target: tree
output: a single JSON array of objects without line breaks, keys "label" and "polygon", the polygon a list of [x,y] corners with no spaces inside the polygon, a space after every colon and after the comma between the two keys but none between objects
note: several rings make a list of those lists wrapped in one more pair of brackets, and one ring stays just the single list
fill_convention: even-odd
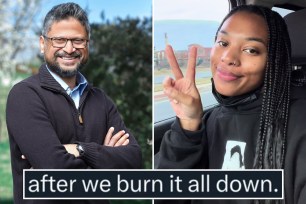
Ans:
[{"label": "tree", "polygon": [[126,19],[116,18],[113,22],[105,21],[99,24],[91,24],[90,59],[86,68],[82,71],[86,76],[94,85],[104,89],[109,96],[113,99],[123,117],[126,124],[133,132],[142,148],[144,163],[144,168],[151,168],[151,156],[152,150],[151,146],[152,134],[152,46],[152,18],[137,19],[128,18]]},{"label": "tree", "polygon": [[40,6],[41,0],[18,0],[14,1],[8,0],[0,0],[0,42],[1,46],[0,53],[0,80],[2,76],[9,77],[14,73],[16,64],[16,60],[19,53],[23,52],[25,48],[32,45],[32,41],[33,35],[29,34],[35,24],[33,24],[35,17],[39,10]]}]

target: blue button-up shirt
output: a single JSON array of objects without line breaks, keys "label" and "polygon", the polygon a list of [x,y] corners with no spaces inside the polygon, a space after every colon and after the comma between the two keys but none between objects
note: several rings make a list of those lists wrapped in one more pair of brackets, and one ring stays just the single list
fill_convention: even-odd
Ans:
[{"label": "blue button-up shirt", "polygon": [[61,78],[53,72],[47,67],[48,70],[53,77],[62,87],[66,92],[73,100],[76,107],[78,110],[79,106],[80,98],[84,91],[88,83],[84,76],[80,73],[77,74],[77,86],[72,89],[64,82],[62,78]]}]

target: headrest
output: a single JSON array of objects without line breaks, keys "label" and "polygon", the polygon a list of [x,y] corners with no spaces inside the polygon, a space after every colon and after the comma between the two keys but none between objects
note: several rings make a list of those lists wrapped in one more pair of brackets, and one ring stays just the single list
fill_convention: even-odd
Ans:
[{"label": "headrest", "polygon": [[293,65],[306,65],[306,13],[306,9],[303,9],[289,14],[284,17],[285,21],[287,25],[289,34],[290,35],[292,50],[292,61]]}]

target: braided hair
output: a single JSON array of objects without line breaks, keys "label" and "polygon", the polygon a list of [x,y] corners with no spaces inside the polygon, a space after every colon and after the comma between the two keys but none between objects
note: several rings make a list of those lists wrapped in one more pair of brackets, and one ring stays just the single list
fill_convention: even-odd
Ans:
[{"label": "braided hair", "polygon": [[263,17],[267,23],[268,31],[268,53],[264,79],[262,90],[263,95],[262,108],[260,119],[260,124],[258,136],[258,140],[254,162],[253,169],[279,169],[284,167],[284,161],[287,131],[290,88],[291,64],[291,47],[290,40],[286,25],[282,17],[276,12],[264,7],[251,5],[244,5],[235,8],[226,16],[218,29],[217,34],[224,23],[229,17],[238,12],[249,12]]},{"label": "braided hair", "polygon": [[[233,9],[225,18],[218,29],[217,33],[227,18],[238,12],[249,12],[263,17],[268,26],[268,53],[264,79],[262,90],[263,95],[259,129],[256,149],[253,167],[255,169],[279,169],[284,168],[284,162],[285,156],[288,121],[289,100],[290,92],[291,60],[291,46],[286,24],[282,17],[276,12],[264,7],[251,5],[243,5]],[[276,200],[262,200],[258,201],[254,201],[254,203],[280,203],[286,201]]]}]

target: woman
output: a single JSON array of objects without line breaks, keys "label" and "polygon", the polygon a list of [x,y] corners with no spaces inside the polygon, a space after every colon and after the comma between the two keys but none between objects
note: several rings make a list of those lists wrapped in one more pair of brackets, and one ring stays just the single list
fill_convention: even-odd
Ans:
[{"label": "woman", "polygon": [[[305,126],[299,121],[292,122],[293,114],[301,109],[300,105],[305,103],[292,103],[289,115],[289,106],[291,63],[290,42],[286,26],[281,16],[267,8],[255,6],[241,6],[231,11],[225,18],[217,31],[215,42],[211,54],[212,88],[215,97],[220,105],[203,113],[201,99],[195,83],[196,49],[191,47],[186,76],[184,77],[177,63],[171,47],[166,47],[166,54],[174,75],[175,79],[167,78],[164,82],[164,92],[168,97],[177,116],[176,120],[169,131],[164,135],[160,150],[155,159],[155,168],[172,168],[250,169],[274,169],[285,168],[285,183],[286,203],[306,203],[302,193],[305,179],[305,170],[296,163],[305,160],[302,153],[306,147],[299,146],[304,144],[302,137],[305,132]],[[246,201],[218,201],[193,201],[207,203],[251,203]],[[285,202],[285,201],[270,201],[272,203]]]}]

